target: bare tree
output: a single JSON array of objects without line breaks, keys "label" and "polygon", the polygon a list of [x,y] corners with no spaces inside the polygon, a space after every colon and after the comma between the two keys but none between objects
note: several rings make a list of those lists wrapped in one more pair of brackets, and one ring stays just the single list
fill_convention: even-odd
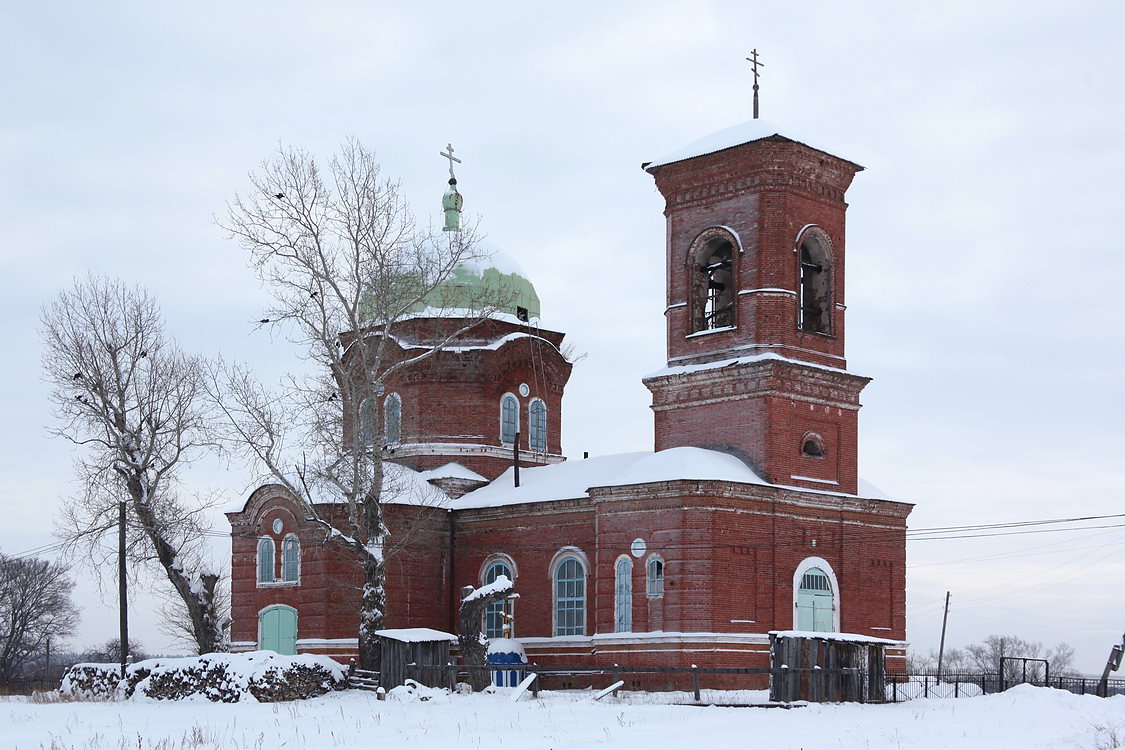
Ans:
[{"label": "bare tree", "polygon": [[[120,639],[115,637],[98,646],[87,650],[83,656],[83,661],[108,664],[120,664],[123,660],[121,652],[121,644]],[[151,657],[139,640],[130,638],[128,644],[129,652],[124,655],[125,661],[132,662],[143,661]]]},{"label": "bare tree", "polygon": [[73,633],[78,623],[79,615],[70,597],[74,584],[69,575],[69,567],[64,564],[31,558],[19,558],[0,555],[0,684],[22,676],[25,668],[34,657],[45,651],[48,638],[56,638],[56,642]]},{"label": "bare tree", "polygon": [[[250,178],[250,192],[234,197],[221,224],[246,249],[274,301],[260,323],[279,326],[304,353],[311,373],[292,376],[277,393],[263,385],[244,367],[232,366],[213,374],[212,389],[229,424],[231,444],[264,469],[270,480],[282,484],[302,503],[309,518],[322,525],[328,538],[350,550],[364,570],[359,639],[360,662],[366,667],[378,666],[378,643],[373,634],[385,621],[385,568],[390,541],[383,505],[408,489],[409,480],[384,470],[385,441],[382,409],[370,407],[395,379],[480,323],[505,302],[503,289],[478,298],[443,295],[454,268],[481,255],[473,221],[455,231],[437,232],[418,226],[395,182],[382,177],[373,153],[354,140],[346,142],[323,175],[313,157],[300,149],[283,147]],[[418,315],[444,319],[421,346],[404,348],[394,334]],[[338,530],[317,512],[318,496],[347,507],[347,519]]]},{"label": "bare tree", "polygon": [[53,432],[83,449],[77,464],[85,494],[71,502],[60,524],[60,534],[75,547],[83,544],[93,558],[105,553],[104,542],[116,527],[119,503],[127,504],[130,529],[130,558],[137,564],[156,560],[187,611],[199,652],[225,651],[228,620],[221,615],[214,593],[218,575],[199,562],[205,524],[204,504],[187,504],[176,493],[177,472],[205,443],[204,401],[201,397],[203,363],[196,357],[184,353],[166,335],[157,303],[143,290],[90,275],[62,292],[42,311],[40,333],[43,344],[43,366],[59,421]]},{"label": "bare tree", "polygon": [[[1047,659],[1050,663],[1051,675],[1066,675],[1074,672],[1074,648],[1062,641],[1054,648],[1044,649],[1041,643],[1036,641],[1028,641],[1017,636],[992,634],[979,643],[971,644],[963,649],[968,664],[975,671],[999,673],[1001,657],[1023,657],[1033,659]],[[1006,661],[1004,668],[1004,678],[1008,681],[1017,681],[1023,677],[1023,666],[1020,662]],[[1030,663],[1027,666],[1027,676],[1034,680],[1040,680],[1045,676],[1042,664]]]}]

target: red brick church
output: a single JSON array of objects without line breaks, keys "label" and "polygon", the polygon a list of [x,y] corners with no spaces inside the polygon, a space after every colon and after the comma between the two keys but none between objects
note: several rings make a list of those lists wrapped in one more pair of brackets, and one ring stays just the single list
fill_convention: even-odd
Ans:
[{"label": "red brick church", "polygon": [[[501,636],[505,613],[532,661],[765,667],[771,630],[847,632],[902,642],[905,638],[905,530],[911,505],[886,498],[857,477],[859,394],[870,379],[848,371],[845,358],[845,192],[861,166],[790,138],[759,119],[711,136],[663,159],[643,165],[665,198],[667,367],[642,378],[652,394],[655,429],[654,451],[564,460],[561,443],[562,399],[572,366],[563,353],[563,333],[539,327],[539,299],[527,278],[505,258],[458,268],[450,284],[510,283],[522,309],[489,320],[413,370],[364,408],[382,408],[388,448],[405,501],[388,507],[387,523],[399,547],[387,562],[387,628],[427,627],[456,633],[459,590],[507,575],[520,597],[486,613],[485,635]],[[264,485],[228,516],[233,536],[233,649],[323,653],[345,660],[357,654],[359,568],[313,529],[279,485]],[[438,339],[451,323],[419,314],[395,331],[401,357]]]}]

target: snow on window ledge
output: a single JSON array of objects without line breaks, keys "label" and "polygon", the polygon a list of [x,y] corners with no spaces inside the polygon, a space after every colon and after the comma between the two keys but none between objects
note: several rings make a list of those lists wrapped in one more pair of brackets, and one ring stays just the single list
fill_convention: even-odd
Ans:
[{"label": "snow on window ledge", "polygon": [[725,326],[694,332],[685,336],[685,338],[693,338],[713,334],[727,332],[737,329],[737,326]]}]

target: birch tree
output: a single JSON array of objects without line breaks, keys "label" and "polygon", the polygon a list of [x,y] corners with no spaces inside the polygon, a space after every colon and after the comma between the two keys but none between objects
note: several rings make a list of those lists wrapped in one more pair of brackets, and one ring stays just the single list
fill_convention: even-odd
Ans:
[{"label": "birch tree", "polygon": [[155,300],[146,291],[92,275],[63,291],[42,311],[40,330],[44,378],[52,385],[51,395],[58,421],[51,431],[80,448],[76,463],[83,492],[69,504],[60,523],[61,535],[75,547],[85,547],[96,564],[108,538],[116,533],[119,502],[127,505],[130,559],[137,564],[157,563],[182,603],[191,622],[194,640],[201,653],[225,651],[228,619],[222,615],[214,594],[218,575],[200,562],[205,522],[203,504],[183,501],[177,493],[177,473],[205,444],[205,402],[202,386],[203,364],[199,358],[182,352],[164,332],[164,324]]},{"label": "birch tree", "polygon": [[[442,297],[443,284],[460,264],[482,257],[475,222],[464,222],[458,231],[434,231],[417,223],[396,182],[383,177],[372,151],[352,139],[321,169],[313,157],[299,148],[283,147],[249,176],[249,190],[232,198],[219,224],[243,247],[273,300],[260,325],[278,328],[298,349],[305,361],[304,372],[295,373],[277,388],[266,387],[245,365],[230,365],[212,374],[212,390],[229,426],[228,443],[265,470],[263,479],[283,485],[302,504],[309,520],[322,526],[328,542],[350,549],[363,573],[359,636],[360,663],[367,668],[379,667],[378,639],[372,634],[384,626],[386,613],[385,568],[391,542],[383,511],[387,501],[410,490],[411,481],[386,466],[382,408],[370,408],[396,379],[475,327],[506,301],[502,290],[474,299]],[[420,346],[401,347],[396,333],[417,316],[444,319]],[[346,521],[333,525],[318,511],[321,500],[347,507]]]}]

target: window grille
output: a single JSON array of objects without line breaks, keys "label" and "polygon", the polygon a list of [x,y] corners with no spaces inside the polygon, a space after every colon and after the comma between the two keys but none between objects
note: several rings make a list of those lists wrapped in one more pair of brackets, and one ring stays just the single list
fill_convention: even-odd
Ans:
[{"label": "window grille", "polygon": [[519,428],[519,410],[518,403],[514,396],[508,395],[502,399],[501,406],[501,442],[507,444],[511,444],[515,442],[515,438]]},{"label": "window grille", "polygon": [[297,582],[299,577],[300,545],[298,538],[294,536],[290,536],[285,539],[282,546],[282,580],[288,582]]},{"label": "window grille", "polygon": [[571,557],[563,560],[556,569],[555,588],[555,605],[556,609],[555,636],[585,635],[585,573],[581,562],[575,558]]},{"label": "window grille", "polygon": [[274,568],[275,548],[273,540],[268,538],[264,538],[259,541],[257,553],[257,579],[259,583],[271,583],[275,580],[274,576],[275,572]]}]

